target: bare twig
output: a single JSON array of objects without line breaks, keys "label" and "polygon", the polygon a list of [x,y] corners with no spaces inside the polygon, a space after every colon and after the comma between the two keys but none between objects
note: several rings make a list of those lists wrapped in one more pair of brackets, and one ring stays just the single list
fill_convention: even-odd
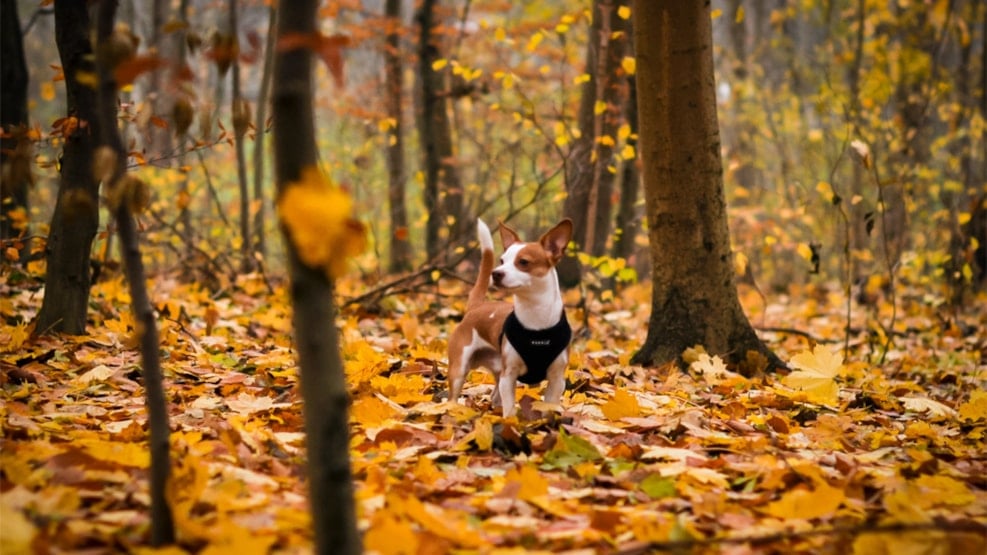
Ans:
[{"label": "bare twig", "polygon": [[230,226],[230,222],[226,217],[216,190],[212,181],[211,175],[206,165],[204,156],[200,150],[195,150],[200,163],[200,165],[204,175],[208,190],[217,207],[217,211],[224,224],[227,228]]},{"label": "bare twig", "polygon": [[814,343],[830,343],[837,342],[840,340],[835,340],[819,338],[807,332],[793,328],[762,326],[756,326],[757,331],[768,332],[781,333],[800,336],[805,338]]}]

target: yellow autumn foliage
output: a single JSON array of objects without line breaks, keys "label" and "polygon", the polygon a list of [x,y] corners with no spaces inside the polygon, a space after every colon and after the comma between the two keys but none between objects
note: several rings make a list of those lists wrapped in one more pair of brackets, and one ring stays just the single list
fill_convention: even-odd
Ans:
[{"label": "yellow autumn foliage", "polygon": [[288,185],[278,202],[278,214],[301,261],[310,267],[323,269],[330,278],[337,278],[343,273],[347,259],[363,251],[366,245],[365,229],[363,225],[353,218],[353,202],[348,192],[337,186],[315,167],[303,168],[301,179]]}]

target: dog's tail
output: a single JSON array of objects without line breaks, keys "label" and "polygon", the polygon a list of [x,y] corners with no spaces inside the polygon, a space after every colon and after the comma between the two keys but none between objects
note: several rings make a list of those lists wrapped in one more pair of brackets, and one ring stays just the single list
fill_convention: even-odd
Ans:
[{"label": "dog's tail", "polygon": [[477,225],[478,238],[481,250],[481,261],[478,274],[477,279],[469,295],[468,300],[467,309],[472,308],[485,300],[487,291],[490,285],[491,274],[494,267],[494,259],[493,240],[489,228],[482,220],[478,220]]}]

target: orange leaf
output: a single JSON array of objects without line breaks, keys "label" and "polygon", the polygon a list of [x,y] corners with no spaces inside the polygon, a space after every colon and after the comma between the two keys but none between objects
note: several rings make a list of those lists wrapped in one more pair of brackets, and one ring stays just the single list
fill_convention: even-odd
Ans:
[{"label": "orange leaf", "polygon": [[816,484],[814,491],[803,488],[797,488],[783,494],[781,498],[767,505],[761,511],[781,519],[794,518],[809,520],[831,516],[845,500],[845,494],[843,490],[833,487],[821,482]]},{"label": "orange leaf", "polygon": [[626,417],[633,417],[640,416],[641,410],[637,398],[632,394],[622,388],[618,388],[615,393],[613,398],[599,408],[607,418],[612,421],[618,421]]},{"label": "orange leaf", "polygon": [[319,33],[308,35],[295,33],[282,36],[278,42],[278,50],[283,52],[296,49],[305,48],[312,50],[324,63],[338,86],[342,86],[344,82],[342,49],[349,44],[349,38],[344,35],[336,35],[326,36]]},{"label": "orange leaf", "polygon": [[529,501],[548,494],[548,482],[535,467],[529,464],[525,464],[514,468],[507,472],[505,476],[505,490],[509,488],[518,488],[515,497]]},{"label": "orange leaf", "polygon": [[131,57],[121,62],[114,70],[114,74],[118,87],[132,83],[137,77],[146,72],[155,70],[159,68],[167,65],[167,61],[157,56],[145,55]]}]

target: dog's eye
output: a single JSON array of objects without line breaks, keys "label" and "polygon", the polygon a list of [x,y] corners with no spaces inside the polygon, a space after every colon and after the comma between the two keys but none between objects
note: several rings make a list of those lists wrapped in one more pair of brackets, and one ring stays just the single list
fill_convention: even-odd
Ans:
[{"label": "dog's eye", "polygon": [[521,268],[527,268],[529,265],[529,261],[526,259],[520,259],[518,262],[518,266]]}]

